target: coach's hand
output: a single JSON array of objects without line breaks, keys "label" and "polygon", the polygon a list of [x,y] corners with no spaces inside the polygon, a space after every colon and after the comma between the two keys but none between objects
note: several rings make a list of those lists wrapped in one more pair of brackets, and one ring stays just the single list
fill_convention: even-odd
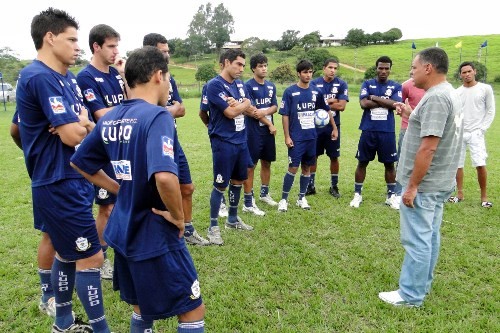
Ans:
[{"label": "coach's hand", "polygon": [[180,230],[179,234],[179,238],[183,238],[185,228],[185,224],[183,219],[174,219],[170,212],[168,211],[164,211],[153,208],[152,209],[153,213],[154,213],[163,217],[164,219],[173,224]]},{"label": "coach's hand", "polygon": [[404,205],[410,208],[414,208],[414,202],[417,192],[417,188],[413,189],[409,188],[407,188],[403,194],[402,198],[401,198]]}]

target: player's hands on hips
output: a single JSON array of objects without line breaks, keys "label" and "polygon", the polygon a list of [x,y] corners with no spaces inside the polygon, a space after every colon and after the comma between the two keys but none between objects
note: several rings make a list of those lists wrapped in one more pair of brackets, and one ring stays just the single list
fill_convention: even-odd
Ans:
[{"label": "player's hands on hips", "polygon": [[182,238],[184,234],[185,227],[184,220],[174,219],[170,212],[168,211],[164,211],[153,208],[152,207],[152,212],[156,214],[161,216],[170,223],[174,224],[180,231],[179,234],[179,238]]}]

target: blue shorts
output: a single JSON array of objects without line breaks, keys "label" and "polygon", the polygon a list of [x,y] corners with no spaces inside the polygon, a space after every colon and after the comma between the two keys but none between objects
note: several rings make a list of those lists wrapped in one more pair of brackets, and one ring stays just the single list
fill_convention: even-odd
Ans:
[{"label": "blue shorts", "polygon": [[188,250],[184,248],[172,251],[160,256],[141,261],[130,261],[115,251],[114,263],[113,290],[119,290],[121,299],[129,304],[139,306],[142,318],[146,320],[154,320],[163,319],[178,315],[194,310],[202,304],[200,289],[196,270]]},{"label": "blue shorts", "polygon": [[316,130],[318,135],[316,146],[316,156],[324,155],[325,150],[327,156],[331,158],[340,157],[340,125],[337,125],[338,131],[338,136],[337,140],[331,140],[331,133],[334,129],[330,125]]},{"label": "blue shorts", "polygon": [[302,141],[298,141],[294,142],[294,147],[288,149],[289,167],[297,167],[301,164],[310,166],[315,164],[316,158],[315,151],[316,153],[316,139],[312,139],[310,140]]},{"label": "blue shorts", "polygon": [[396,145],[395,132],[366,131],[362,131],[358,145],[358,150],[355,157],[361,162],[366,162],[373,161],[376,153],[378,156],[378,161],[382,163],[395,163],[398,159]]},{"label": "blue shorts", "polygon": [[54,247],[61,258],[71,261],[90,257],[99,252],[101,248],[95,222],[92,211],[94,192],[93,187],[88,181],[82,178],[61,180],[53,184],[32,188],[33,210],[35,227],[38,225],[43,225],[50,237]]},{"label": "blue shorts", "polygon": [[256,135],[254,136],[249,136],[247,142],[251,160],[254,166],[257,164],[258,160],[262,160],[271,162],[276,161],[276,152],[275,135]]},{"label": "blue shorts", "polygon": [[242,181],[246,180],[248,176],[247,171],[249,166],[253,164],[249,160],[250,155],[248,151],[247,143],[239,144],[234,144],[224,141],[217,137],[211,137],[211,141],[213,162],[213,172],[214,180],[213,185],[218,188],[226,188],[229,184],[229,180],[232,179]]},{"label": "blue shorts", "polygon": [[[102,188],[95,186],[94,187],[95,203],[98,205],[106,205],[115,204],[117,199],[116,195],[113,194]],[[104,172],[110,177],[115,180],[116,180],[114,170],[111,164],[110,164],[104,168],[103,169]]]},{"label": "blue shorts", "polygon": [[178,169],[178,173],[179,183],[182,184],[191,184],[192,182],[189,165],[187,159],[187,158],[183,150],[181,145],[179,143],[179,152]]}]

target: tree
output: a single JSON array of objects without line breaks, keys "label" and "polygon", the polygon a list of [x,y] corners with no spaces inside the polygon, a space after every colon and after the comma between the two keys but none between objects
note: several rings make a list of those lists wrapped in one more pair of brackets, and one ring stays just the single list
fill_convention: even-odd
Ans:
[{"label": "tree", "polygon": [[212,64],[203,64],[201,65],[200,65],[195,75],[195,79],[200,82],[207,82],[211,79],[218,75]]},{"label": "tree", "polygon": [[218,52],[225,43],[231,41],[230,36],[234,31],[234,20],[232,16],[222,3],[215,8],[211,17],[207,25],[207,30],[210,41],[216,48]]},{"label": "tree", "polygon": [[0,48],[0,70],[2,73],[4,83],[5,82],[9,82],[14,84],[18,78],[19,72],[24,66],[22,61],[17,57],[12,49],[8,47]]},{"label": "tree", "polygon": [[89,62],[86,58],[85,60],[85,55],[86,55],[84,50],[82,49],[75,63],[75,67],[76,66],[82,67],[85,66],[90,63]]},{"label": "tree", "polygon": [[383,38],[386,43],[390,43],[392,44],[397,40],[401,38],[402,36],[401,30],[397,28],[393,28],[388,31],[384,33],[383,34]]},{"label": "tree", "polygon": [[329,58],[333,58],[337,60],[339,59],[335,56],[332,56],[329,51],[325,48],[313,48],[305,53],[305,59],[309,60],[313,65],[313,70],[318,73],[321,73],[323,66],[324,61]]},{"label": "tree", "polygon": [[278,66],[270,73],[270,79],[275,82],[282,84],[289,82],[293,82],[296,78],[295,71],[291,68],[290,64],[282,64]]},{"label": "tree", "polygon": [[378,77],[377,76],[377,68],[376,66],[372,66],[366,70],[364,74],[364,79],[366,80],[374,78]]},{"label": "tree", "polygon": [[300,31],[290,30],[283,32],[281,39],[282,40],[279,40],[277,44],[277,49],[281,51],[286,51],[290,50],[294,47],[299,44],[299,40],[298,36],[300,33]]},{"label": "tree", "polygon": [[212,10],[211,3],[207,3],[206,7],[205,5],[200,5],[191,22],[189,26],[188,33],[188,38],[190,46],[188,49],[190,53],[188,56],[192,54],[205,53],[210,49],[210,41],[208,37],[208,24],[212,15]]},{"label": "tree", "polygon": [[251,37],[244,40],[241,47],[243,52],[249,57],[256,54],[265,52],[264,51],[265,44],[257,37]]},{"label": "tree", "polygon": [[366,37],[364,31],[361,29],[352,29],[350,30],[349,30],[346,36],[345,41],[347,45],[351,45],[355,47],[359,47],[365,45],[366,43]]},{"label": "tree", "polygon": [[320,45],[321,36],[319,31],[315,31],[310,33],[303,36],[300,40],[300,42],[303,48],[307,51],[312,48],[317,47],[321,46]]}]

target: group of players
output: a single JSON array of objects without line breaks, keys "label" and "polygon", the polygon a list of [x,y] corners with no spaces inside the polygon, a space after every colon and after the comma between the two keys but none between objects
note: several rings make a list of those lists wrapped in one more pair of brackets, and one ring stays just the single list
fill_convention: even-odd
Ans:
[{"label": "group of players", "polygon": [[[131,332],[145,332],[151,329],[154,320],[177,315],[179,320],[178,332],[203,332],[205,312],[195,269],[184,242],[198,245],[223,244],[218,219],[223,214],[224,192],[228,189],[227,229],[254,230],[237,215],[242,186],[244,190],[243,211],[261,216],[266,214],[257,207],[253,192],[254,169],[260,159],[261,165],[259,200],[285,213],[288,209],[288,198],[297,170],[301,167],[299,195],[295,204],[303,210],[311,209],[305,196],[316,192],[314,184],[317,158],[325,153],[330,157],[331,196],[340,197],[338,182],[340,146],[340,115],[349,100],[347,83],[335,76],[339,65],[336,59],[326,59],[323,66],[323,76],[313,80],[313,64],[305,59],[296,65],[298,82],[285,90],[278,109],[275,84],[267,80],[268,60],[263,54],[253,55],[249,63],[254,77],[246,82],[240,80],[246,65],[245,53],[230,49],[220,56],[221,73],[204,85],[199,116],[207,126],[212,150],[213,166],[213,187],[210,198],[210,223],[207,240],[198,234],[192,223],[192,196],[194,189],[187,160],[178,138],[174,119],[185,115],[185,109],[174,79],[168,73],[169,47],[165,37],[155,33],[144,36],[143,48],[133,52],[126,63],[118,57],[119,33],[103,23],[92,28],[88,37],[93,60],[75,77],[68,70],[79,53],[76,21],[64,12],[52,8],[34,17],[32,24],[32,35],[38,54],[37,59],[20,73],[16,115],[12,132],[25,155],[28,172],[32,180],[35,227],[43,232],[39,252],[39,272],[43,292],[39,309],[55,318],[52,332],[92,331],[110,332],[104,313],[100,278],[112,278],[123,300],[132,305]],[[360,127],[362,131],[357,152],[358,165],[355,174],[355,195],[349,206],[357,208],[362,201],[361,193],[367,165],[377,156],[384,165],[387,187],[386,205],[399,210],[394,164],[397,160],[394,110],[402,110],[402,85],[388,79],[393,61],[385,56],[376,60],[377,78],[365,81],[361,87],[360,104],[364,110]],[[281,198],[277,203],[269,193],[271,163],[276,160],[275,128],[272,115],[278,111],[282,118],[285,142],[288,149],[288,169],[284,176]],[[77,320],[72,312],[71,297],[75,287],[90,320],[90,325]],[[330,111],[330,123],[322,128],[316,128],[313,117],[317,108]],[[106,255],[108,243],[115,251],[115,273]],[[92,215],[93,197],[99,207],[95,223]],[[179,282],[172,284],[168,277],[178,273]]]}]

